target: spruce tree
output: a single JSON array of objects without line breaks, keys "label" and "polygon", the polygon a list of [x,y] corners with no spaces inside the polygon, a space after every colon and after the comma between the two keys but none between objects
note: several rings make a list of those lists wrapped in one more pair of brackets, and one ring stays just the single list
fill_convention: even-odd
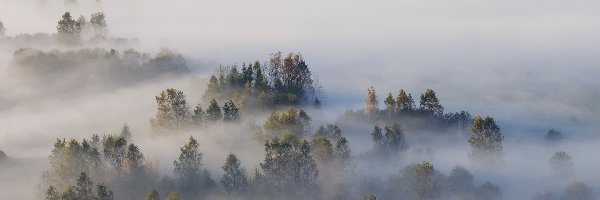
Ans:
[{"label": "spruce tree", "polygon": [[229,154],[226,159],[225,163],[222,167],[224,173],[221,179],[221,184],[227,193],[237,194],[245,192],[248,188],[248,180],[245,173],[244,169],[240,167],[240,162],[238,158],[233,154]]}]

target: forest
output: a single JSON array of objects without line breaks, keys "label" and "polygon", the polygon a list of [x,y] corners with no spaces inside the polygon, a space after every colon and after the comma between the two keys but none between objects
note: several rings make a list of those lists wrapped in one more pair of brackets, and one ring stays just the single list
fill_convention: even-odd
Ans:
[{"label": "forest", "polygon": [[[494,6],[486,16],[478,12],[472,2],[459,1],[464,7],[438,2],[454,12],[426,9],[414,3],[404,1],[407,11],[397,2],[335,4],[311,2],[300,5],[289,2],[187,2],[136,1],[126,2],[69,0],[63,1],[25,0],[0,0],[0,128],[0,199],[87,200],[240,200],[244,199],[337,200],[486,200],[519,199],[544,200],[600,200],[600,187],[598,147],[599,93],[597,89],[598,60],[591,55],[596,36],[581,44],[573,40],[562,49],[540,50],[548,48],[545,43],[516,33],[498,34],[470,15],[458,14],[462,10],[487,17],[502,18]],[[445,35],[414,24],[417,16],[428,16]],[[583,23],[582,33],[598,33],[595,26]],[[580,60],[576,62],[561,60],[558,55]],[[586,6],[574,6],[576,10],[587,14]],[[459,32],[444,26],[444,22],[454,24]],[[570,17],[554,23],[565,26]],[[327,13],[339,12],[343,17],[333,17]],[[504,22],[497,25],[517,30]],[[562,36],[558,30],[548,38]],[[559,46],[564,44],[557,40],[549,43]],[[536,53],[523,50],[525,44]],[[320,11],[308,11],[320,5]],[[514,16],[530,19],[516,12]]]}]

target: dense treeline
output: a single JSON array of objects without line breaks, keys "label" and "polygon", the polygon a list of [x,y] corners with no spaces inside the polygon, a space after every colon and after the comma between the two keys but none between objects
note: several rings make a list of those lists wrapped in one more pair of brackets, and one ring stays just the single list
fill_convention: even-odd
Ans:
[{"label": "dense treeline", "polygon": [[284,57],[282,56],[281,52],[276,52],[263,64],[257,61],[248,65],[243,64],[240,72],[238,66],[222,67],[218,68],[215,73],[211,76],[204,95],[206,101],[211,99],[224,100],[232,99],[238,105],[242,108],[252,108],[256,106],[267,107],[281,105],[302,105],[312,103],[316,105],[321,104],[318,98],[319,92],[319,86],[303,57],[299,54],[291,53]]},{"label": "dense treeline", "polygon": [[155,97],[157,105],[157,111],[154,118],[151,119],[151,125],[154,132],[176,132],[192,128],[203,127],[214,123],[218,121],[229,122],[237,122],[240,118],[240,109],[230,100],[224,103],[221,108],[215,99],[211,100],[206,110],[203,110],[201,105],[199,104],[192,110],[188,104],[184,93],[174,88],[170,88],[163,91],[157,96]]},{"label": "dense treeline", "polygon": [[[87,48],[78,50],[64,51],[52,50],[54,51],[44,51],[28,48],[16,50],[11,65],[12,70],[24,75],[25,77],[30,76],[44,80],[48,79],[52,80],[61,77],[65,81],[74,81],[72,85],[81,86],[92,85],[106,87],[113,87],[130,85],[145,81],[182,76],[190,72],[184,59],[180,54],[164,49],[157,53],[154,57],[149,54],[130,49],[120,52],[114,49],[109,50],[98,48],[91,49]],[[70,79],[64,79],[65,76],[73,77]]]},{"label": "dense treeline", "polygon": [[357,124],[372,123],[378,123],[383,124],[396,121],[400,121],[411,122],[403,124],[406,129],[413,130],[436,132],[443,132],[449,130],[453,130],[466,131],[473,119],[470,113],[465,111],[450,113],[444,113],[444,108],[433,90],[427,89],[420,97],[419,105],[417,106],[412,95],[403,89],[399,90],[396,96],[389,92],[384,100],[385,108],[380,108],[379,103],[380,100],[373,87],[368,87],[364,108],[356,111],[348,110],[338,119],[338,124],[344,127],[351,127]]}]

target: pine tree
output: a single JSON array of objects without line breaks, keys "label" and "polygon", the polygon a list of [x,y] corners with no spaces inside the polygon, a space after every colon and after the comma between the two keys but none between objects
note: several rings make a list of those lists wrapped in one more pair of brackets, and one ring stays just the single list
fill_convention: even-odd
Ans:
[{"label": "pine tree", "polygon": [[439,195],[439,183],[436,182],[434,178],[435,172],[433,165],[426,161],[422,163],[417,165],[415,169],[416,184],[415,186],[417,199],[422,200],[427,200],[436,199]]},{"label": "pine tree", "polygon": [[239,118],[239,110],[235,105],[232,100],[230,100],[224,104],[223,109],[223,120],[226,121],[237,121]]},{"label": "pine tree", "polygon": [[396,98],[396,100],[397,108],[401,111],[409,111],[413,110],[414,99],[413,101],[412,98],[404,91],[404,89],[400,89]]},{"label": "pine tree", "polygon": [[341,137],[337,142],[334,151],[334,155],[335,159],[340,167],[345,167],[349,165],[351,157],[351,150],[348,141],[345,137]]},{"label": "pine tree", "polygon": [[80,200],[77,197],[77,195],[73,186],[69,186],[66,191],[64,191],[61,195],[61,200]]},{"label": "pine tree", "polygon": [[90,20],[90,23],[96,36],[105,36],[107,32],[107,24],[104,13],[102,12],[92,13]]},{"label": "pine tree", "polygon": [[142,171],[144,166],[144,156],[143,154],[136,145],[132,144],[128,145],[128,150],[126,156],[126,160],[125,165],[127,169],[130,173],[138,173]]},{"label": "pine tree", "polygon": [[75,192],[75,195],[77,199],[86,200],[91,200],[95,199],[94,188],[93,189],[94,184],[93,183],[84,171],[79,177],[74,188]]},{"label": "pine tree", "polygon": [[127,142],[124,138],[121,137],[109,136],[103,141],[103,153],[104,157],[107,161],[113,168],[119,172],[123,169],[124,163],[126,158]]},{"label": "pine tree", "polygon": [[100,184],[96,186],[96,190],[97,198],[96,200],[114,200],[114,196],[113,192],[108,189],[105,185],[101,184]]},{"label": "pine tree", "polygon": [[390,91],[387,96],[384,102],[386,106],[386,111],[390,112],[395,112],[396,110],[397,105],[396,102],[393,97]]},{"label": "pine tree", "polygon": [[128,125],[125,123],[121,130],[120,135],[120,137],[124,138],[126,140],[131,142],[132,134],[130,129]]},{"label": "pine tree", "polygon": [[435,92],[431,89],[427,89],[424,94],[421,95],[420,100],[420,109],[427,112],[430,112],[436,115],[442,115],[444,110],[443,106],[440,104],[439,100],[436,96]]},{"label": "pine tree", "polygon": [[402,151],[408,148],[408,145],[404,136],[403,132],[400,127],[399,123],[394,123],[393,125],[385,127],[385,132],[386,132],[384,136],[385,142],[389,152],[397,152]]},{"label": "pine tree", "polygon": [[313,137],[312,142],[312,146],[311,144],[312,149],[311,151],[313,155],[313,158],[321,165],[325,166],[330,164],[330,163],[333,159],[333,148],[331,143],[325,136],[321,135],[317,135]]},{"label": "pine tree", "polygon": [[174,173],[178,180],[180,189],[185,192],[193,192],[204,186],[205,177],[203,176],[202,161],[202,154],[199,150],[199,145],[196,139],[190,136],[189,141],[185,145],[180,148],[181,153],[180,154],[178,160],[174,161],[175,168]]},{"label": "pine tree", "polygon": [[245,192],[248,188],[248,180],[245,173],[244,169],[240,167],[240,162],[238,158],[233,154],[229,154],[226,159],[225,163],[222,167],[224,173],[221,179],[221,184],[227,193],[237,194]]},{"label": "pine tree", "polygon": [[384,145],[386,145],[384,141],[382,130],[379,126],[380,125],[375,125],[372,133],[371,134],[374,144],[374,148],[377,153],[380,154],[384,153],[387,151],[387,147]]},{"label": "pine tree", "polygon": [[220,107],[217,103],[215,99],[212,99],[206,112],[207,112],[206,115],[207,120],[211,121],[215,121],[220,120],[223,118]]},{"label": "pine tree", "polygon": [[152,188],[150,192],[147,195],[144,200],[160,200],[160,196],[158,190],[157,192],[156,188]]},{"label": "pine tree", "polygon": [[365,104],[365,109],[368,114],[371,115],[375,114],[378,110],[378,101],[375,90],[372,86],[368,88],[367,93],[367,97],[365,101],[366,105]]},{"label": "pine tree", "polygon": [[193,112],[192,119],[193,123],[198,126],[201,125],[205,117],[205,113],[202,109],[200,104],[198,104],[194,110]]},{"label": "pine tree", "polygon": [[61,200],[61,196],[59,192],[58,192],[54,186],[50,186],[47,190],[45,196],[45,200]]}]

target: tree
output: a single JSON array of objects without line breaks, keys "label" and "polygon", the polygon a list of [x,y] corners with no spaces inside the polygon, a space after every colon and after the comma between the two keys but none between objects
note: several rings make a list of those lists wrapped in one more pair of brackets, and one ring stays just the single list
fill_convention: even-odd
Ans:
[{"label": "tree", "polygon": [[73,33],[80,34],[81,34],[86,27],[87,23],[87,21],[85,17],[83,16],[81,16],[76,20],[75,25],[75,32]]},{"label": "tree", "polygon": [[144,166],[144,156],[143,154],[136,145],[132,144],[128,145],[128,150],[126,156],[125,165],[127,169],[130,173],[137,173],[141,172]]},{"label": "tree", "polygon": [[178,130],[183,128],[189,123],[191,114],[186,100],[185,96],[182,91],[177,90],[173,88],[169,88],[161,92],[159,96],[156,96],[157,108],[157,112],[154,119],[151,121],[154,128],[161,128],[169,130]]},{"label": "tree", "polygon": [[504,137],[502,134],[500,128],[496,124],[493,118],[488,116],[484,120],[480,116],[476,116],[473,121],[471,128],[472,135],[469,137],[468,142],[471,147],[471,154],[477,158],[488,158],[493,160],[502,154],[502,144]]},{"label": "tree", "polygon": [[376,196],[372,194],[368,195],[364,193],[362,193],[359,199],[360,200],[377,200]]},{"label": "tree", "polygon": [[404,136],[404,134],[400,127],[400,124],[396,123],[393,124],[393,125],[385,127],[385,136],[384,134],[385,143],[389,152],[397,152],[402,151],[408,148],[408,145]]},{"label": "tree", "polygon": [[61,200],[80,200],[77,198],[77,194],[76,194],[73,186],[69,186],[66,191],[64,191],[61,195]]},{"label": "tree", "polygon": [[321,135],[315,135],[312,140],[312,142],[311,147],[312,147],[311,151],[315,160],[321,165],[328,165],[332,161],[333,155],[333,148],[331,143],[325,136]]},{"label": "tree", "polygon": [[334,157],[340,167],[344,167],[349,165],[351,157],[351,150],[348,141],[345,137],[341,137],[337,142],[334,151]]},{"label": "tree", "polygon": [[375,151],[379,154],[381,154],[387,151],[383,137],[382,129],[378,126],[380,125],[375,125],[373,130],[371,134],[374,143],[374,147]]},{"label": "tree", "polygon": [[92,13],[90,20],[90,23],[96,36],[105,36],[108,30],[107,28],[107,24],[104,13],[102,12]]},{"label": "tree", "polygon": [[316,195],[315,192],[318,188],[318,179],[319,171],[315,162],[312,157],[309,143],[305,140],[299,140],[297,136],[287,134],[282,139],[275,138],[265,143],[265,160],[260,165],[263,170],[267,187],[277,194],[286,195],[293,195],[300,198],[307,198]]},{"label": "tree", "polygon": [[245,192],[249,187],[247,178],[244,169],[240,167],[240,162],[238,158],[233,154],[229,154],[226,159],[225,163],[222,167],[224,173],[221,179],[221,184],[227,193],[239,194]]},{"label": "tree", "polygon": [[95,200],[114,200],[114,196],[113,192],[108,189],[108,187],[102,184],[98,184],[97,186],[96,184],[96,189],[97,199]]},{"label": "tree", "polygon": [[0,37],[4,37],[5,35],[6,29],[3,23],[0,21]]},{"label": "tree", "polygon": [[76,32],[76,28],[75,25],[76,21],[72,19],[70,12],[65,12],[63,15],[61,20],[59,22],[58,20],[57,32],[60,34],[73,34]]},{"label": "tree", "polygon": [[156,188],[152,188],[145,198],[144,200],[160,200],[160,196],[158,190],[157,192]]},{"label": "tree", "polygon": [[202,109],[200,104],[199,103],[193,111],[192,120],[195,125],[201,125],[204,119],[206,114]]},{"label": "tree", "polygon": [[449,193],[453,195],[462,196],[468,196],[473,190],[475,186],[473,181],[474,177],[468,170],[461,166],[457,166],[452,169],[451,174],[447,178],[444,186]]},{"label": "tree", "polygon": [[386,111],[390,112],[394,112],[395,111],[397,106],[396,102],[393,97],[390,91],[387,96],[384,102],[386,106]]},{"label": "tree", "polygon": [[434,199],[438,197],[440,188],[439,183],[437,183],[434,177],[435,173],[434,167],[429,162],[425,161],[423,163],[417,164],[414,172],[416,179],[416,195],[417,199],[421,200],[425,200]]},{"label": "tree", "polygon": [[367,93],[367,97],[365,101],[365,108],[366,112],[370,115],[372,115],[378,111],[378,101],[375,90],[372,86],[368,88]]},{"label": "tree", "polygon": [[411,96],[404,91],[404,89],[400,89],[396,98],[396,103],[399,110],[404,111],[409,111],[413,110],[414,105],[414,101]]},{"label": "tree", "polygon": [[421,95],[420,100],[420,109],[427,112],[430,112],[436,115],[442,115],[444,110],[443,106],[440,104],[439,100],[436,96],[435,92],[431,89],[427,89],[424,94]]},{"label": "tree", "polygon": [[126,155],[127,145],[127,141],[123,138],[121,137],[109,136],[103,141],[103,154],[108,163],[112,165],[114,169],[120,172],[123,168]]},{"label": "tree", "polygon": [[125,123],[121,130],[120,135],[119,133],[120,137],[121,137],[128,141],[131,141],[132,135],[131,131],[128,125]]},{"label": "tree", "polygon": [[181,200],[181,199],[178,193],[176,192],[171,192],[167,198],[166,200]]},{"label": "tree", "polygon": [[557,142],[563,139],[563,137],[562,133],[556,130],[552,129],[550,129],[547,133],[545,137],[545,138],[547,142]]},{"label": "tree", "polygon": [[94,190],[93,186],[95,185],[93,183],[84,171],[79,177],[74,188],[76,197],[78,199],[87,200],[91,200],[95,198]]},{"label": "tree", "polygon": [[207,120],[211,121],[215,121],[220,120],[223,118],[220,107],[217,103],[215,99],[212,99],[207,110],[206,116]]},{"label": "tree", "polygon": [[475,199],[497,200],[503,199],[502,198],[503,194],[501,189],[499,186],[495,185],[488,181],[475,190]]},{"label": "tree", "polygon": [[230,100],[224,104],[223,109],[223,120],[226,121],[237,121],[239,118],[239,110],[235,105],[232,100]]},{"label": "tree", "polygon": [[302,110],[298,111],[293,108],[289,108],[284,112],[273,112],[266,121],[263,127],[264,132],[264,136],[268,137],[281,136],[287,133],[292,135],[301,136],[310,129],[311,123],[311,119],[306,112]]},{"label": "tree", "polygon": [[565,197],[562,199],[571,200],[594,200],[597,198],[596,197],[593,192],[593,189],[586,184],[585,183],[576,181],[569,184],[565,189]]},{"label": "tree", "polygon": [[179,184],[180,189],[185,192],[195,192],[199,189],[205,186],[206,178],[202,168],[203,165],[201,161],[202,159],[202,154],[199,150],[199,145],[196,139],[190,136],[189,141],[185,145],[180,148],[181,153],[180,154],[178,160],[174,161],[174,172]]},{"label": "tree", "polygon": [[551,170],[558,176],[562,177],[566,177],[567,176],[572,172],[574,163],[573,162],[571,156],[569,155],[564,151],[558,151],[550,158],[549,162]]},{"label": "tree", "polygon": [[47,190],[45,196],[45,200],[61,200],[61,196],[59,192],[58,192],[54,186],[50,186]]}]

